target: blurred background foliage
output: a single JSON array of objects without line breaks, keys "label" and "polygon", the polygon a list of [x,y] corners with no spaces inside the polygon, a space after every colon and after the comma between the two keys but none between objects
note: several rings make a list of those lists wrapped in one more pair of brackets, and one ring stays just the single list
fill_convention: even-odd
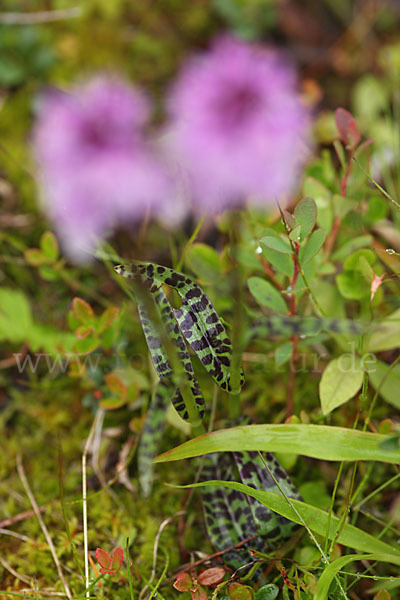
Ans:
[{"label": "blurred background foliage", "polygon": [[[16,370],[7,369],[11,342],[14,351],[28,341],[33,352],[38,347],[52,353],[61,334],[65,347],[74,348],[76,321],[70,311],[73,295],[78,295],[93,303],[97,320],[118,293],[117,285],[99,262],[87,269],[67,268],[55,245],[42,235],[50,227],[39,209],[29,137],[40,93],[50,85],[66,89],[95,72],[116,71],[144,87],[156,105],[155,119],[162,122],[164,92],[185,56],[208,45],[213,36],[224,31],[282,47],[299,68],[302,93],[315,112],[315,145],[323,150],[309,167],[303,193],[317,198],[335,192],[337,162],[327,150],[337,136],[333,112],[339,105],[352,109],[364,138],[374,137],[371,166],[392,196],[399,198],[400,34],[400,2],[394,0],[126,0],[0,0],[0,285],[23,288],[24,294],[2,290],[4,354],[1,358],[0,383],[1,425],[5,425],[8,459],[0,458],[0,491],[7,499],[2,506],[4,517],[30,508],[15,474],[15,456],[22,449],[29,458],[30,477],[39,504],[46,504],[46,516],[50,525],[59,531],[58,549],[68,547],[64,526],[52,500],[59,495],[56,461],[58,436],[63,440],[66,493],[75,498],[80,495],[79,462],[83,443],[92,422],[100,388],[106,399],[117,396],[115,407],[124,391],[115,393],[102,368],[88,372],[81,378],[43,372],[24,380]],[[144,403],[135,403],[138,388],[146,395],[153,382],[143,358],[148,353],[140,333],[134,338],[127,333],[140,332],[135,310],[121,312],[105,333],[96,331],[86,339],[94,349],[101,339],[105,353],[102,366],[123,367],[126,392],[120,412],[108,412],[103,444],[103,473],[113,475],[122,444],[136,437],[142,422],[124,405],[128,399],[140,411]],[[158,486],[150,502],[142,502],[128,490],[117,505],[110,489],[91,505],[91,517],[97,528],[89,532],[90,547],[109,543],[109,538],[124,546],[124,535],[141,541],[135,547],[135,559],[145,577],[150,573],[154,539],[160,519],[180,509],[181,493]],[[205,227],[199,240],[210,245],[193,247],[186,256],[183,268],[194,273],[206,288],[218,311],[229,311],[233,305],[226,276],[227,252],[215,240],[227,235],[230,224],[218,219],[219,234]],[[119,232],[112,241],[121,256],[132,256],[166,264],[178,261],[192,228],[161,236],[159,226],[150,223],[145,238],[138,231]],[[250,417],[267,412],[271,422],[283,421],[286,380],[266,371],[264,365],[248,365],[247,374],[252,383],[243,394],[244,403],[249,400]],[[345,245],[389,214],[388,204],[369,187],[366,195],[371,201],[365,214],[358,210],[359,171],[349,183],[349,204],[355,211],[344,212],[338,238],[342,253],[336,260],[343,261],[355,248]],[[36,522],[29,520],[21,531],[31,539],[27,545],[13,539],[7,541],[7,551],[16,558],[13,567],[33,580],[39,572],[41,585],[55,577],[51,557],[35,539],[41,535]],[[252,272],[264,272],[254,253],[255,243],[265,229],[265,216],[250,211],[242,224],[243,254],[240,261]],[[296,479],[321,488],[311,495],[328,499],[327,481],[333,482],[337,472],[328,464],[322,477],[314,462],[297,461]],[[332,313],[342,317],[344,303],[335,287],[321,280],[317,292]],[[314,377],[303,377],[299,397],[307,410],[314,401],[315,420],[321,419],[315,398],[316,381]],[[203,548],[204,541],[197,513],[189,515],[185,543],[191,548]],[[163,465],[159,479],[189,484],[192,475]],[[81,545],[80,504],[72,504],[67,508],[74,516],[70,525],[75,542]],[[110,347],[117,341],[131,359],[130,364],[114,365]],[[186,431],[175,421],[165,449],[184,441]],[[178,564],[176,540],[173,535],[168,543],[172,564]],[[305,543],[297,559],[305,565],[313,548]],[[388,477],[382,464],[373,468],[377,482]],[[19,319],[18,327],[4,335],[8,320]],[[43,449],[55,451],[52,462],[43,461]],[[332,224],[320,205],[318,209],[328,231]],[[350,409],[340,422],[348,427],[354,416]],[[397,257],[386,257],[392,261],[393,271],[399,271]],[[387,408],[380,406],[377,418],[385,419]],[[7,572],[7,584],[12,588],[15,579]],[[92,489],[100,489],[97,479],[93,476]],[[397,298],[395,294],[387,298],[387,307]],[[76,568],[70,555],[66,568]],[[266,385],[266,378],[274,379],[273,386]],[[122,305],[122,293],[114,304]],[[370,305],[364,297],[365,314]]]}]

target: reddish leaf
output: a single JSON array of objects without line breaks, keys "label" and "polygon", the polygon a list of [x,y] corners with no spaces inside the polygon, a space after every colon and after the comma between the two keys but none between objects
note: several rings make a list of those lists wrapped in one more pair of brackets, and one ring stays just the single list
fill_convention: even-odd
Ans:
[{"label": "reddish leaf", "polygon": [[109,373],[105,378],[106,383],[109,390],[120,399],[125,400],[127,395],[127,388],[122,382],[120,378],[114,373]]},{"label": "reddish leaf", "polygon": [[124,552],[123,548],[119,547],[118,547],[114,549],[112,556],[111,565],[111,569],[115,571],[116,572],[120,569],[123,561],[124,556]]},{"label": "reddish leaf", "polygon": [[340,135],[341,140],[351,149],[355,148],[361,140],[361,135],[358,129],[356,122],[354,118],[350,112],[342,108],[338,108],[335,112],[335,119],[336,125]]},{"label": "reddish leaf", "polygon": [[48,263],[48,258],[38,249],[33,248],[31,249],[27,249],[24,254],[25,259],[27,263],[31,265],[36,267]]},{"label": "reddish leaf", "polygon": [[373,600],[391,600],[391,597],[388,591],[386,590],[381,590],[374,596]]},{"label": "reddish leaf", "polygon": [[104,398],[103,397],[99,403],[99,407],[102,409],[107,411],[112,410],[116,410],[120,408],[125,405],[125,401],[120,398],[115,396],[111,396],[111,397]]},{"label": "reddish leaf", "polygon": [[381,421],[378,426],[378,433],[383,434],[391,434],[395,433],[394,425],[392,419],[388,418]]},{"label": "reddish leaf", "polygon": [[99,319],[98,323],[97,328],[98,333],[102,333],[114,322],[117,317],[119,313],[119,308],[115,306],[111,306],[106,309],[102,314]]},{"label": "reddish leaf", "polygon": [[197,588],[191,590],[191,592],[192,600],[208,600],[208,596],[207,593],[204,588],[203,588],[199,585],[195,587]]},{"label": "reddish leaf", "polygon": [[96,548],[96,558],[101,567],[107,569],[110,567],[112,559],[111,558],[110,554],[104,550],[100,548]]},{"label": "reddish leaf", "polygon": [[225,572],[224,568],[220,567],[213,567],[202,571],[198,576],[198,580],[201,585],[208,586],[214,586],[221,582],[224,578]]},{"label": "reddish leaf", "polygon": [[252,600],[251,590],[247,587],[238,583],[234,582],[229,587],[229,596],[231,600]]},{"label": "reddish leaf", "polygon": [[78,322],[85,324],[91,324],[95,317],[92,307],[85,301],[78,297],[74,297],[72,304],[72,310],[74,315]]},{"label": "reddish leaf", "polygon": [[92,332],[93,328],[85,325],[80,325],[75,331],[75,336],[79,339],[84,339]]},{"label": "reddish leaf", "polygon": [[193,584],[191,576],[186,572],[183,572],[179,573],[173,585],[174,588],[181,592],[186,592],[190,591]]}]

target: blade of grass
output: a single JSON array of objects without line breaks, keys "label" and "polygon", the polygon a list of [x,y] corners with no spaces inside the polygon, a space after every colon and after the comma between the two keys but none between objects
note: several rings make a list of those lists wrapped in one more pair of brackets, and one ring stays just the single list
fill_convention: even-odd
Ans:
[{"label": "blade of grass", "polygon": [[377,560],[381,562],[386,562],[398,565],[400,565],[400,556],[397,557],[383,553],[373,553],[369,554],[356,554],[343,556],[338,558],[325,568],[319,580],[316,595],[314,596],[314,600],[327,600],[330,586],[334,578],[339,572],[343,566],[355,561],[366,560]]},{"label": "blade of grass", "polygon": [[[184,486],[171,485],[171,487],[182,488],[192,487],[221,486],[236,490],[252,496],[271,510],[300,525],[305,521],[312,531],[323,536],[326,534],[329,516],[327,512],[323,510],[298,500],[291,499],[294,508],[288,505],[285,499],[279,494],[257,490],[237,482],[215,480]],[[386,543],[352,525],[345,524],[337,540],[338,543],[363,552],[370,551],[392,555],[400,558],[400,549],[393,547]],[[340,521],[338,517],[331,515],[330,526],[328,533],[329,539],[334,538]]]},{"label": "blade of grass", "polygon": [[188,458],[214,452],[245,450],[262,451],[299,454],[323,460],[338,461],[347,461],[370,460],[400,464],[400,449],[388,450],[381,446],[390,436],[350,429],[320,425],[292,424],[268,424],[240,426],[217,431],[197,437],[158,456],[154,462],[166,462]]}]

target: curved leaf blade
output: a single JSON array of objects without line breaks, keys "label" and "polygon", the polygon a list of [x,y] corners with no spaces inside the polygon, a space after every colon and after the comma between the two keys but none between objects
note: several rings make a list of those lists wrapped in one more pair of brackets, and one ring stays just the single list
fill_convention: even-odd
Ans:
[{"label": "curved leaf blade", "polygon": [[215,452],[254,450],[270,452],[293,453],[329,461],[345,461],[368,460],[400,464],[400,449],[388,450],[384,448],[384,443],[390,436],[344,428],[319,425],[297,424],[268,424],[266,425],[250,425],[221,430],[200,436],[162,454],[156,458],[156,462],[166,462],[193,457]]}]

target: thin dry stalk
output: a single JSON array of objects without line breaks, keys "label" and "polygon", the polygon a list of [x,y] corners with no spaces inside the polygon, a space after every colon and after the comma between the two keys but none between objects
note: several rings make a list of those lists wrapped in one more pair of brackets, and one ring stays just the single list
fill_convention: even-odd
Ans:
[{"label": "thin dry stalk", "polygon": [[82,14],[82,8],[78,6],[73,8],[48,11],[39,11],[30,13],[16,12],[6,12],[0,13],[0,24],[11,25],[34,25],[36,24],[53,22],[73,18],[79,18]]},{"label": "thin dry stalk", "polygon": [[87,457],[90,447],[91,447],[98,423],[102,416],[103,411],[99,410],[96,414],[87,439],[85,445],[82,456],[82,493],[83,515],[84,552],[85,577],[86,593],[86,598],[89,600],[90,597],[89,582],[88,536],[87,523],[87,486],[86,465]]},{"label": "thin dry stalk", "polygon": [[19,476],[30,501],[41,528],[45,537],[58,572],[59,577],[62,582],[68,599],[72,600],[72,596],[67,582],[62,571],[61,565],[56,553],[55,548],[47,528],[43,520],[40,509],[35,499],[28,483],[22,463],[21,455],[17,454],[17,468]]}]

